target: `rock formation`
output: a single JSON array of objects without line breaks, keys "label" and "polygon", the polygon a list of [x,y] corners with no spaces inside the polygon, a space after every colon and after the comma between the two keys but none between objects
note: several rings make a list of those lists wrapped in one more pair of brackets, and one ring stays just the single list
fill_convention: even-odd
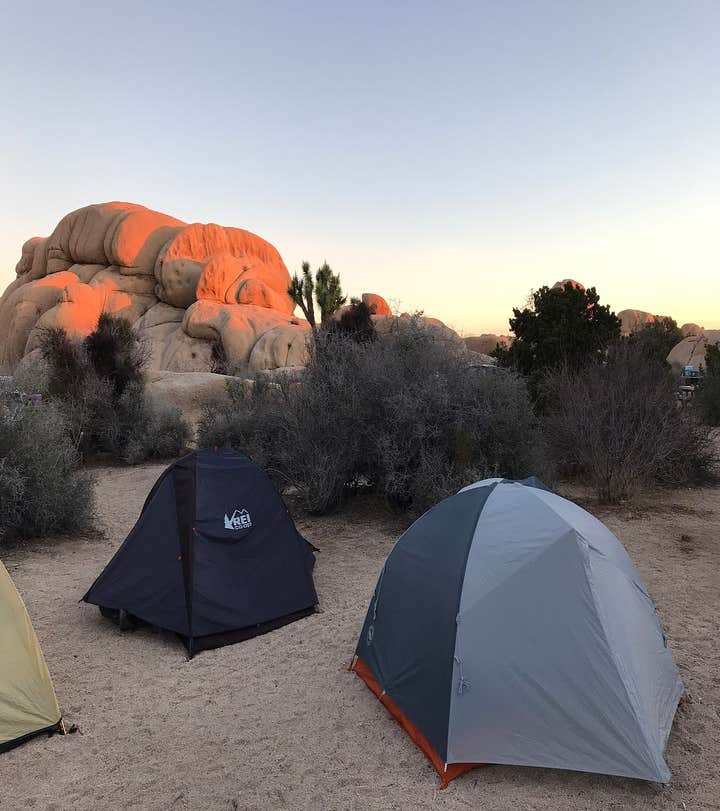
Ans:
[{"label": "rock formation", "polygon": [[626,309],[621,311],[617,314],[621,322],[621,334],[626,335],[640,331],[646,326],[662,319],[668,318],[668,316],[659,315],[640,310]]},{"label": "rock formation", "polygon": [[692,366],[698,369],[706,363],[705,356],[708,345],[720,343],[720,330],[706,330],[694,335],[689,335],[673,347],[667,357],[668,362],[676,372],[680,372],[684,366]]},{"label": "rock formation", "polygon": [[486,334],[482,334],[478,336],[467,336],[464,340],[468,350],[486,355],[490,355],[495,349],[498,343],[502,346],[508,347],[514,339],[512,336],[504,335]]},{"label": "rock formation", "polygon": [[703,327],[697,324],[693,323],[686,323],[681,326],[681,332],[684,337],[700,335],[703,331]]},{"label": "rock formation", "polygon": [[93,330],[101,313],[106,312],[127,318],[147,341],[150,351],[149,370],[208,372],[212,366],[212,343],[220,342],[231,367],[263,370],[305,363],[307,323],[293,316],[294,304],[287,293],[290,276],[277,250],[263,239],[243,229],[199,224],[188,225],[172,217],[133,204],[114,202],[87,206],[65,216],[48,237],[27,240],[16,268],[17,277],[0,299],[0,368],[14,369],[22,358],[38,348],[43,329],[62,326],[73,337],[83,337]]},{"label": "rock formation", "polygon": [[567,278],[568,279],[559,280],[554,284],[552,289],[557,289],[561,290],[565,288],[565,286],[569,284],[573,288],[581,290],[585,290],[586,289],[584,285],[576,280]]},{"label": "rock formation", "polygon": [[378,294],[370,293],[362,293],[362,300],[365,305],[366,304],[373,314],[379,316],[391,316],[392,312],[390,307],[386,300]]}]

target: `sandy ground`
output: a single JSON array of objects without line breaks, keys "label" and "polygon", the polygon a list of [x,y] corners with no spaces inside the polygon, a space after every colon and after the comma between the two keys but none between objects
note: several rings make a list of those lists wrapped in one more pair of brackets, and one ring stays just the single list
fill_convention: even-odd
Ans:
[{"label": "sandy ground", "polygon": [[618,778],[530,768],[491,767],[470,772],[440,792],[435,771],[355,675],[345,672],[378,572],[401,526],[369,505],[357,504],[337,516],[297,521],[302,532],[322,549],[315,574],[323,612],[259,638],[187,659],[178,638],[146,631],[123,634],[93,608],[77,602],[129,530],[162,466],[98,470],[98,502],[106,536],[46,542],[7,554],[4,560],[26,602],[46,656],[65,718],[79,727],[79,735],[39,739],[0,756],[0,809],[414,809],[720,809],[720,547],[718,540],[720,489],[665,492],[638,508],[596,511],[625,543],[654,596],[687,688],[688,702],[678,713],[666,753],[674,778],[669,788]]}]

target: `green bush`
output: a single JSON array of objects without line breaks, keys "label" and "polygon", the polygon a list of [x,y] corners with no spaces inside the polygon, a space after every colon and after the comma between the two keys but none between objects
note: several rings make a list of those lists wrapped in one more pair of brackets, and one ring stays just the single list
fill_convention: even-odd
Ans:
[{"label": "green bush", "polygon": [[359,342],[343,332],[318,333],[311,349],[311,359],[300,381],[230,387],[230,402],[209,407],[201,423],[199,437],[201,446],[231,445],[250,454],[270,471],[279,484],[296,487],[309,511],[324,512],[337,506],[349,490],[361,486],[371,486],[390,507],[416,514],[470,481],[489,475],[516,477],[543,472],[542,445],[523,379],[508,371],[470,367],[454,345],[436,337],[417,320],[380,340]]},{"label": "green bush", "polygon": [[61,533],[86,528],[92,521],[94,500],[92,478],[80,468],[81,458],[72,441],[67,422],[60,409],[47,402],[37,406],[29,402],[27,397],[5,386],[0,392],[0,527],[0,541],[4,543],[40,535]]},{"label": "green bush", "polygon": [[492,354],[497,358],[499,365],[513,369],[526,376],[532,400],[541,407],[541,381],[548,371],[563,366],[576,370],[604,358],[610,346],[620,338],[620,320],[607,305],[601,305],[599,295],[594,287],[585,289],[567,281],[564,285],[551,287],[544,286],[531,293],[527,304],[523,309],[515,308],[508,324],[516,339],[507,347],[498,344]]}]

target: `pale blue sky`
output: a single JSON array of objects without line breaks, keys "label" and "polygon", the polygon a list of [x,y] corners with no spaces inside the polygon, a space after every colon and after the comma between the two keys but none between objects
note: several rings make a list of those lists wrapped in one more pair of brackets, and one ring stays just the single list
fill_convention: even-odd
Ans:
[{"label": "pale blue sky", "polygon": [[530,289],[569,276],[593,285],[616,310],[631,306],[720,327],[720,2],[471,2],[465,3],[167,2],[81,3],[5,2],[0,28],[0,286],[11,280],[21,244],[30,235],[47,234],[64,213],[91,202],[128,199],[185,219],[246,227],[275,243],[292,272],[305,257],[315,265],[328,259],[351,294],[372,291],[441,318],[464,332],[505,331],[512,306],[524,303]]}]

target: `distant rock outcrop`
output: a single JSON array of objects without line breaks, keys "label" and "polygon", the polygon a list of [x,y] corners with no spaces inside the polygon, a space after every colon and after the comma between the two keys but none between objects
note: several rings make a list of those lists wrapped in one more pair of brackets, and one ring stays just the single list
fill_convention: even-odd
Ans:
[{"label": "distant rock outcrop", "polygon": [[565,288],[569,284],[573,288],[581,290],[586,290],[585,286],[581,283],[573,279],[568,278],[558,281],[554,284],[552,289],[557,289],[561,290]]},{"label": "distant rock outcrop", "polygon": [[720,343],[720,330],[706,330],[694,335],[689,335],[673,347],[667,357],[668,363],[672,366],[674,371],[679,372],[684,366],[692,366],[698,369],[706,364],[705,356],[708,345]]},{"label": "distant rock outcrop", "polygon": [[628,335],[643,329],[648,325],[670,317],[666,316],[653,314],[642,310],[626,309],[621,311],[617,314],[621,322],[621,334]]},{"label": "distant rock outcrop", "polygon": [[272,245],[249,231],[210,224],[186,224],[172,217],[134,204],[114,202],[87,206],[65,216],[48,237],[27,240],[16,268],[17,277],[0,299],[0,368],[14,369],[23,357],[39,347],[43,329],[62,326],[72,337],[83,337],[93,330],[102,312],[126,317],[147,341],[151,351],[150,370],[208,372],[212,367],[212,342],[221,343],[230,366],[256,370],[269,369],[305,363],[307,323],[292,316],[295,305],[287,293],[290,277],[279,253]]},{"label": "distant rock outcrop", "polygon": [[463,338],[468,350],[486,355],[490,355],[495,349],[498,343],[502,346],[509,346],[514,340],[512,336],[504,335],[498,335],[489,333],[485,333],[478,336],[470,336]]}]

